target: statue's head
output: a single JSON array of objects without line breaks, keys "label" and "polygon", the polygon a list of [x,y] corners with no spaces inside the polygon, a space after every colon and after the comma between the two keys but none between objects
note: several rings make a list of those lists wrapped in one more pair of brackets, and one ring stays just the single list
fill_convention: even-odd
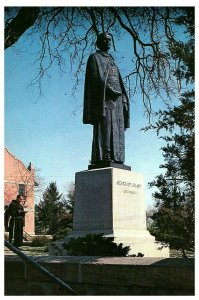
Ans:
[{"label": "statue's head", "polygon": [[97,37],[96,46],[102,51],[106,52],[110,49],[112,40],[111,36],[107,33],[100,33]]}]

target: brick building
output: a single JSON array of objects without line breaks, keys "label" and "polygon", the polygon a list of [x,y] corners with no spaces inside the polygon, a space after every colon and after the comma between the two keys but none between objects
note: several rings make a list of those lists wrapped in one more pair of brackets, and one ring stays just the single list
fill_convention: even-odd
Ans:
[{"label": "brick building", "polygon": [[30,234],[35,234],[35,224],[34,201],[34,195],[35,177],[35,173],[34,168],[31,167],[31,164],[27,167],[18,159],[13,155],[5,148],[4,151],[4,204],[6,208],[14,198],[15,199],[18,194],[20,194],[25,198],[24,209],[27,213],[25,215],[25,224],[24,231]]}]

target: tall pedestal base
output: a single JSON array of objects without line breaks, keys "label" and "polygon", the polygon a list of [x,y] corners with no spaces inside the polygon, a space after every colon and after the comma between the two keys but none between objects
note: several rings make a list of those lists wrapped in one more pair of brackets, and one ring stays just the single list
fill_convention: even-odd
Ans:
[{"label": "tall pedestal base", "polygon": [[146,230],[146,212],[144,198],[143,175],[127,170],[109,167],[110,168],[97,169],[86,171],[76,173],[75,186],[74,218],[73,225],[73,231],[67,238],[83,236],[90,233],[103,233],[104,236],[114,238],[114,242],[121,243],[125,246],[130,246],[131,249],[129,254],[143,253],[145,257],[169,257],[169,248],[161,248],[161,244],[157,244],[154,237]]}]

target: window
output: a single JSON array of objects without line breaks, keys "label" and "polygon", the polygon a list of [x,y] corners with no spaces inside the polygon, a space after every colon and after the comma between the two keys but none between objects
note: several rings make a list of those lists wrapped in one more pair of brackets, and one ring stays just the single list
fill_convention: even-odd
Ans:
[{"label": "window", "polygon": [[25,197],[25,184],[19,184],[19,190],[18,194],[19,194],[24,197]]}]

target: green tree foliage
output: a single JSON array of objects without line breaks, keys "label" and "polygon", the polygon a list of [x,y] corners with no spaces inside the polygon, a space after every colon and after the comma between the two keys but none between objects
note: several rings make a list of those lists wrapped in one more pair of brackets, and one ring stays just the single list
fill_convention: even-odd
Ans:
[{"label": "green tree foliage", "polygon": [[[68,211],[71,215],[73,218],[74,203],[75,189],[75,185],[72,181],[69,185],[68,183],[66,198],[66,206]],[[71,227],[72,229],[72,224]]]},{"label": "green tree foliage", "polygon": [[[151,217],[153,222],[150,228],[151,229],[151,233],[155,235],[157,240],[164,242],[169,243],[170,247],[175,249],[186,250],[193,250],[194,246],[194,126],[194,105],[193,92],[185,93],[181,99],[181,105],[170,110],[161,112],[161,115],[159,123],[161,129],[166,128],[172,132],[175,130],[174,135],[161,137],[167,141],[167,145],[162,148],[164,160],[164,164],[159,167],[166,169],[165,175],[162,174],[156,177],[157,178],[149,185],[155,187],[159,190],[153,194],[155,201],[155,211]],[[176,133],[176,128],[177,126],[180,132]]]},{"label": "green tree foliage", "polygon": [[57,188],[56,182],[51,182],[43,194],[43,200],[40,200],[39,204],[35,206],[36,216],[36,232],[38,233],[49,234],[53,235],[58,233],[59,232],[63,229],[67,228],[67,224],[68,218],[70,219],[63,196],[59,192]]},{"label": "green tree foliage", "polygon": [[[163,132],[168,134],[161,136],[167,144],[162,148],[164,160],[164,164],[159,167],[165,169],[165,173],[157,176],[155,180],[149,184],[152,187],[156,187],[157,191],[153,194],[155,201],[155,207],[151,213],[152,222],[149,227],[151,233],[155,235],[157,240],[167,243],[173,248],[182,251],[186,257],[186,250],[194,250],[194,195],[195,179],[194,174],[195,156],[194,105],[194,91],[191,85],[187,86],[187,91],[181,95],[178,106],[169,107],[163,111],[161,110],[157,113],[158,121],[154,127],[158,134]],[[179,43],[171,44],[172,52],[179,62],[178,71],[175,75],[179,80],[179,77],[187,83],[194,83],[194,24],[192,11],[186,10],[186,17],[177,19],[177,22],[185,24],[186,29],[189,34],[189,38],[183,43]]]},{"label": "green tree foliage", "polygon": [[70,183],[67,187],[67,194],[62,197],[62,214],[60,215],[59,226],[58,230],[57,231],[53,236],[53,240],[56,240],[64,238],[72,229],[73,225],[73,217],[74,199],[74,195],[75,191],[74,187],[75,187],[74,183]]},{"label": "green tree foliage", "polygon": [[185,40],[171,40],[168,47],[172,58],[176,61],[176,68],[174,72],[174,74],[181,85],[182,80],[185,80],[187,84],[188,83],[193,83],[195,78],[195,66],[194,62],[195,46],[195,38],[194,40],[195,32],[195,21],[194,10],[189,7],[185,7],[187,8],[183,8],[185,14],[177,18],[175,22],[180,26],[183,25],[185,29],[185,34],[186,38],[183,39]]},{"label": "green tree foliage", "polygon": [[130,251],[130,247],[129,246],[123,247],[123,244],[121,243],[118,245],[114,243],[112,238],[109,238],[103,237],[103,234],[89,234],[84,237],[73,238],[68,242],[64,244],[64,248],[67,250],[69,255],[82,256],[127,256],[128,252]]}]

